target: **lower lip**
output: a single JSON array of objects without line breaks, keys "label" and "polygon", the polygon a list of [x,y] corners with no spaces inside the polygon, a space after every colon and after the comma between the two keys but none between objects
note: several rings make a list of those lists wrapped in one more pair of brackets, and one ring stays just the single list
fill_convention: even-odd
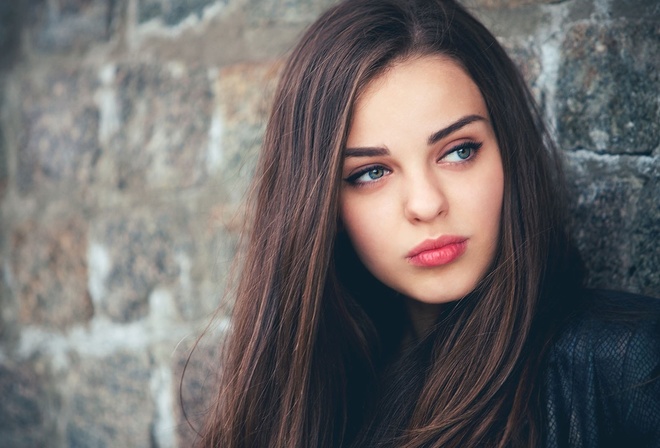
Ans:
[{"label": "lower lip", "polygon": [[449,244],[439,248],[422,252],[412,257],[409,257],[408,260],[412,265],[422,267],[432,267],[445,265],[454,261],[464,253],[467,247],[467,241],[463,241],[461,242]]}]

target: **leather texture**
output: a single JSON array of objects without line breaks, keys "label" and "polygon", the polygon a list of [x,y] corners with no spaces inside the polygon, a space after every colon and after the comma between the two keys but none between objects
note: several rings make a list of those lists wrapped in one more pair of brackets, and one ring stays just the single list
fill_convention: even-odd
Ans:
[{"label": "leather texture", "polygon": [[546,448],[660,448],[660,299],[606,291],[587,291],[583,305],[568,320],[549,352],[543,374],[542,402],[545,406],[544,440]]}]

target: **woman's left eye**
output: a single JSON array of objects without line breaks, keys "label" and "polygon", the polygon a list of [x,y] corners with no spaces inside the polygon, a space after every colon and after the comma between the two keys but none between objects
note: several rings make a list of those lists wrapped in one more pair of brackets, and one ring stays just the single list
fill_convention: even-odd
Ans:
[{"label": "woman's left eye", "polygon": [[472,159],[475,155],[477,151],[482,147],[482,143],[474,142],[464,142],[453,148],[440,159],[442,162],[457,163],[465,162]]}]

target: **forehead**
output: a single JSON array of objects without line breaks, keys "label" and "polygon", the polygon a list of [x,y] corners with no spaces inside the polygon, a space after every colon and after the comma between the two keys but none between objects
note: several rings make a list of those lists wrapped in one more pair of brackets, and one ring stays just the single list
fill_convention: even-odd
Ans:
[{"label": "forehead", "polygon": [[448,57],[433,55],[415,57],[395,62],[379,75],[368,83],[355,103],[350,130],[353,137],[357,136],[355,131],[360,134],[375,132],[384,135],[405,122],[416,128],[425,128],[429,132],[440,127],[448,125],[465,116],[478,115],[489,118],[485,102],[478,87],[460,64]]},{"label": "forehead", "polygon": [[356,108],[373,99],[374,95],[412,95],[412,87],[416,87],[420,90],[427,89],[434,92],[443,87],[450,87],[450,90],[461,90],[461,94],[473,96],[483,101],[480,90],[468,73],[459,62],[447,56],[439,55],[422,55],[396,60],[390,64],[380,73],[368,82],[357,97],[355,104]]}]

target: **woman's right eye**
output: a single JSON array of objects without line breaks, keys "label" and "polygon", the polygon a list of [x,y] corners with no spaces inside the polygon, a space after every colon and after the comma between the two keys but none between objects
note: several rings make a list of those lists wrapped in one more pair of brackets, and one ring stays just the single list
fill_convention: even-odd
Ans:
[{"label": "woman's right eye", "polygon": [[390,172],[389,170],[381,166],[371,166],[357,172],[349,176],[346,181],[354,185],[362,185],[375,182],[379,180]]}]

